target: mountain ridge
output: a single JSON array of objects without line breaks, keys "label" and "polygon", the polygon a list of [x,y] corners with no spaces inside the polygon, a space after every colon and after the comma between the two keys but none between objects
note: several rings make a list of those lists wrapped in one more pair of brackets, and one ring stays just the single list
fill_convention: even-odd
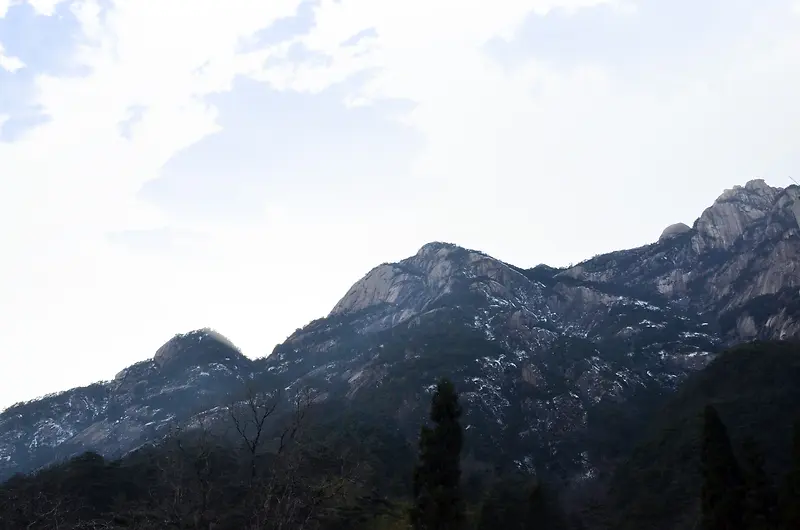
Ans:
[{"label": "mountain ridge", "polygon": [[359,410],[377,410],[411,436],[422,419],[429,386],[444,372],[455,378],[467,404],[468,449],[481,461],[498,460],[528,471],[553,473],[572,481],[594,474],[626,443],[605,424],[642,414],[657,396],[674,391],[689,374],[704,367],[723,346],[754,338],[785,338],[800,333],[800,271],[793,260],[800,257],[800,187],[771,188],[761,179],[725,191],[691,226],[672,227],[652,244],[593,257],[571,267],[555,268],[543,265],[525,269],[450,243],[431,241],[405,260],[378,265],[350,287],[329,313],[293,333],[267,357],[249,360],[225,338],[207,329],[176,335],[147,360],[122,370],[115,379],[16,405],[0,413],[0,478],[29,470],[86,449],[112,455],[158,439],[174,424],[221,406],[248,380],[289,392],[312,385],[323,398]]}]

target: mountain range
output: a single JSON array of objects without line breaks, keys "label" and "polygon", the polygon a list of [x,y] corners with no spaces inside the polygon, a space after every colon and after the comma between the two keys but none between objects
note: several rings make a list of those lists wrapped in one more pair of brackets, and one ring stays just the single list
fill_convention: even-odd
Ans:
[{"label": "mountain range", "polygon": [[466,471],[483,466],[508,466],[534,473],[544,473],[574,484],[608,472],[631,446],[636,430],[658,404],[677,392],[689,376],[704,369],[723,348],[753,340],[792,340],[800,334],[800,187],[775,188],[758,179],[725,191],[693,224],[668,226],[657,241],[643,247],[604,254],[567,268],[514,266],[475,250],[439,242],[425,244],[415,255],[399,262],[378,265],[349,289],[328,315],[300,328],[266,358],[248,359],[224,336],[207,328],[173,336],[148,359],[121,370],[113,379],[11,406],[0,414],[0,480],[90,450],[116,457],[163,438],[174,427],[213,417],[249,383],[290,395],[310,386],[320,401],[376,418],[411,440],[416,436],[436,380],[445,375],[455,382],[465,407]]}]

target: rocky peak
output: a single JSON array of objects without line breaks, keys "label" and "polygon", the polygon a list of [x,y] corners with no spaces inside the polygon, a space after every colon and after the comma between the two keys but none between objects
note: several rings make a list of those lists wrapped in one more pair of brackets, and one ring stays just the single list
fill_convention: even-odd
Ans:
[{"label": "rocky peak", "polygon": [[393,308],[391,325],[395,325],[424,311],[442,297],[459,292],[478,289],[496,295],[507,293],[520,280],[525,281],[521,274],[504,263],[481,252],[466,249],[449,243],[433,242],[425,245],[413,256],[399,262],[380,265],[352,286],[331,312],[330,316],[344,315],[387,306]]},{"label": "rocky peak", "polygon": [[[725,323],[721,326],[728,341],[748,340],[755,336],[767,339],[788,337],[794,334],[796,317],[783,321],[776,298],[784,288],[796,289],[800,282],[800,186],[790,186],[784,189],[771,187],[759,178],[725,191],[700,217],[688,237],[674,237],[673,233],[686,228],[668,228],[658,243],[624,251],[615,252],[588,260],[559,274],[580,280],[634,287],[660,294],[673,302],[703,312],[715,314]],[[775,326],[763,326],[764,319],[774,318]]]},{"label": "rocky peak", "polygon": [[763,179],[756,179],[748,182],[743,186],[739,186],[726,190],[718,197],[713,205],[704,211],[695,224],[698,235],[696,243],[698,250],[711,249],[729,249],[742,234],[749,225],[767,215],[772,211],[776,200],[784,189],[770,187]]},{"label": "rocky peak", "polygon": [[664,230],[659,238],[659,242],[676,237],[684,233],[688,232],[692,230],[689,226],[684,223],[677,223],[669,226]]},{"label": "rocky peak", "polygon": [[434,241],[426,244],[421,247],[416,254],[415,257],[422,257],[426,256],[431,257],[437,255],[444,255],[450,252],[459,251],[465,251],[465,249],[457,245],[450,243],[438,241]]},{"label": "rocky peak", "polygon": [[773,188],[767,184],[764,179],[754,179],[749,181],[744,185],[745,189],[752,192],[759,193],[767,195],[772,194],[776,191],[776,188]]},{"label": "rocky peak", "polygon": [[800,186],[792,185],[783,190],[776,200],[775,205],[775,209],[782,212],[788,212],[790,217],[792,217],[798,228],[800,228]]},{"label": "rocky peak", "polygon": [[749,181],[743,186],[737,185],[730,189],[727,189],[717,198],[716,203],[727,202],[757,202],[759,199],[765,201],[767,205],[770,205],[783,189],[769,186],[763,179],[754,179]]},{"label": "rocky peak", "polygon": [[[461,249],[455,245],[433,242],[425,245],[412,257],[397,263],[385,263],[373,269],[365,276],[353,285],[331,311],[330,316],[359,312],[369,308],[386,304],[396,306],[404,305],[412,297],[427,289],[432,288],[452,269],[451,254]],[[430,274],[437,268],[436,274]]]},{"label": "rocky peak", "polygon": [[158,349],[153,358],[154,363],[162,370],[177,365],[197,365],[223,361],[237,361],[245,358],[242,354],[229,340],[219,333],[208,328],[204,328],[183,334],[177,334]]},{"label": "rocky peak", "polygon": [[383,304],[400,304],[408,293],[421,287],[422,281],[421,275],[408,269],[404,269],[399,263],[387,263],[374,268],[365,276],[351,287],[342,299],[335,305],[329,316],[334,316],[358,312],[371,307]]}]

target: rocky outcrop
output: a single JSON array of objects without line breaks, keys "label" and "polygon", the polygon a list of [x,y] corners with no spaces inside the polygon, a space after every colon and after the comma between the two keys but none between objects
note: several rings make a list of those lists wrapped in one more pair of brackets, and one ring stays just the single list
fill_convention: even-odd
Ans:
[{"label": "rocky outcrop", "polygon": [[[374,269],[352,286],[330,313],[329,317],[340,317],[374,310],[370,331],[376,331],[397,325],[436,307],[442,301],[453,296],[463,296],[480,291],[489,296],[508,298],[523,296],[532,288],[537,289],[521,273],[508,265],[481,252],[465,249],[449,243],[434,242],[425,245],[413,256],[396,264],[384,264]],[[467,290],[462,289],[464,285],[470,285]],[[539,292],[526,294],[537,296]]]},{"label": "rocky outcrop", "polygon": [[750,181],[743,187],[737,186],[724,192],[700,217],[694,224],[698,234],[694,241],[700,252],[707,249],[730,249],[744,233],[747,227],[769,215],[775,205],[775,200],[783,190],[779,188],[773,188],[766,184],[764,180],[759,179]]},{"label": "rocky outcrop", "polygon": [[[598,256],[560,273],[561,277],[606,284],[624,284],[647,293],[657,294],[698,312],[720,315],[734,310],[761,296],[777,293],[782,289],[800,285],[800,200],[800,188],[793,186],[785,189],[769,187],[763,180],[754,180],[724,192],[698,219],[691,230],[672,229],[656,243],[640,248]],[[730,341],[746,340],[753,334],[746,322],[740,328],[742,332],[730,334]],[[778,338],[770,334],[767,338]]]},{"label": "rocky outcrop", "polygon": [[693,229],[684,223],[677,223],[669,226],[663,231],[659,238],[659,242],[681,235],[692,230]]},{"label": "rocky outcrop", "polygon": [[158,349],[153,357],[153,361],[159,368],[164,369],[177,364],[202,364],[217,361],[240,361],[245,359],[241,352],[224,336],[213,330],[205,328],[184,334],[177,334]]},{"label": "rocky outcrop", "polygon": [[386,303],[395,305],[406,301],[407,296],[422,284],[423,278],[419,272],[403,268],[395,264],[384,264],[374,269],[350,289],[346,295],[338,302],[331,312],[331,316],[352,312],[357,312],[378,305]]}]

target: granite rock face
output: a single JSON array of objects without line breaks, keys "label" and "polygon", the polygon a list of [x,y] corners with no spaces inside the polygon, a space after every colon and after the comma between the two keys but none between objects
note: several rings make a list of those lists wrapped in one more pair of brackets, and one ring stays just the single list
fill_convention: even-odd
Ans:
[{"label": "granite rock face", "polygon": [[[616,252],[594,258],[561,273],[574,279],[603,283],[625,283],[647,291],[658,292],[669,300],[699,312],[712,314],[717,319],[726,313],[738,311],[752,301],[764,296],[775,295],[784,289],[800,286],[800,188],[793,186],[785,189],[769,187],[760,179],[726,191],[698,219],[691,230],[663,238],[651,245],[632,250]],[[753,335],[744,322],[742,331],[728,330],[728,341],[744,340]],[[758,334],[766,338],[780,338],[785,332]]]},{"label": "granite rock face", "polygon": [[762,180],[754,180],[749,182],[743,187],[738,186],[728,190],[718,197],[714,204],[705,211],[696,222],[694,227],[699,235],[695,240],[701,251],[705,248],[715,248],[728,249],[732,247],[749,226],[769,215],[772,211],[778,195],[783,191],[769,186]]}]

